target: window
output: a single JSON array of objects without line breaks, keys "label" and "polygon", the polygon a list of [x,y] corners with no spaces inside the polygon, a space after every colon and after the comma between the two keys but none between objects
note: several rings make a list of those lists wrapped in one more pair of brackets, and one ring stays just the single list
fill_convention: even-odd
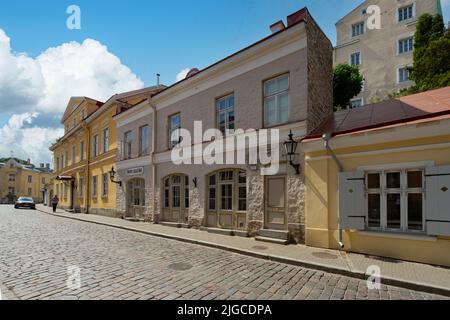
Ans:
[{"label": "window", "polygon": [[92,179],[92,196],[95,197],[97,196],[98,188],[98,178],[97,176],[93,176]]},{"label": "window", "polygon": [[84,159],[84,141],[81,141],[80,144],[80,161],[83,161]]},{"label": "window", "polygon": [[150,154],[149,153],[149,128],[147,124],[146,126],[139,127],[139,155],[141,156]]},{"label": "window", "polygon": [[411,52],[414,50],[414,41],[413,37],[409,37],[409,38],[400,39],[398,42],[398,53],[400,54],[404,53]]},{"label": "window", "polygon": [[65,163],[64,164],[66,168],[68,165],[68,163],[69,153],[67,149],[65,152],[65,159],[64,157],[65,161],[64,159]]},{"label": "window", "polygon": [[361,98],[357,99],[354,99],[350,101],[350,107],[351,109],[356,108],[363,106],[363,99]]},{"label": "window", "polygon": [[169,148],[171,149],[173,148],[181,142],[181,137],[180,133],[181,125],[181,116],[179,113],[169,117],[169,129],[168,134]]},{"label": "window", "polygon": [[76,146],[74,146],[76,145],[72,146],[72,163],[73,165],[76,161]]},{"label": "window", "polygon": [[356,53],[351,54],[350,59],[350,63],[351,65],[355,65],[357,66],[361,65],[361,54],[360,52],[356,52]]},{"label": "window", "polygon": [[207,190],[208,202],[208,211],[247,211],[247,185],[246,172],[241,170],[232,170],[226,170],[215,173],[207,177],[208,191]]},{"label": "window", "polygon": [[364,34],[365,30],[364,29],[364,22],[360,22],[360,23],[353,24],[351,28],[352,28],[352,37],[355,37]]},{"label": "window", "polygon": [[8,194],[13,195],[15,195],[15,188],[11,187],[9,187],[8,190]]},{"label": "window", "polygon": [[407,20],[408,20],[414,17],[414,5],[408,5],[410,6],[403,7],[398,9],[398,21],[401,22]]},{"label": "window", "polygon": [[62,155],[61,160],[61,165],[63,169],[65,166],[64,155]]},{"label": "window", "polygon": [[109,129],[107,128],[106,127],[103,131],[103,153],[107,153],[109,150]]},{"label": "window", "polygon": [[59,157],[57,157],[56,160],[56,164],[57,172],[61,171],[60,170],[60,164]]},{"label": "window", "polygon": [[135,178],[137,179],[132,179],[128,181],[129,199],[131,205],[138,206],[145,206],[145,180],[143,179]]},{"label": "window", "polygon": [[64,198],[67,198],[68,194],[68,189],[67,184],[63,184],[64,192]]},{"label": "window", "polygon": [[366,173],[366,183],[367,187],[366,191],[367,199],[367,227],[373,229],[400,231],[408,231],[417,232],[424,231],[424,170],[395,170],[393,171],[372,172]]},{"label": "window", "polygon": [[234,105],[235,103],[234,94],[221,98],[216,101],[217,124],[217,128],[225,135],[234,132],[235,126],[235,118]]},{"label": "window", "polygon": [[264,84],[264,106],[265,126],[271,126],[288,122],[289,112],[289,75],[284,75],[279,77],[265,81]]},{"label": "window", "polygon": [[9,181],[11,182],[15,182],[16,175],[11,173],[9,175]]},{"label": "window", "polygon": [[73,121],[73,128],[77,127],[76,126],[76,118],[74,118]]},{"label": "window", "polygon": [[41,180],[43,185],[45,185],[46,181],[45,177],[44,176]]},{"label": "window", "polygon": [[79,177],[78,186],[78,193],[81,198],[84,194],[84,177]]},{"label": "window", "polygon": [[108,173],[106,173],[102,175],[102,197],[107,197],[108,195]]},{"label": "window", "polygon": [[93,140],[93,156],[96,157],[99,155],[99,142],[98,135],[94,135]]},{"label": "window", "polygon": [[173,175],[164,179],[164,208],[169,209],[185,209],[189,208],[190,203],[189,196],[189,176],[183,175]]},{"label": "window", "polygon": [[32,183],[32,177],[30,174],[28,177],[28,183]]},{"label": "window", "polygon": [[408,67],[404,67],[399,69],[398,70],[398,82],[400,83],[409,81],[409,69]]},{"label": "window", "polygon": [[83,109],[81,112],[80,120],[83,121],[85,117],[85,112]]},{"label": "window", "polygon": [[134,136],[132,131],[129,131],[124,134],[124,159],[130,159],[132,156],[132,147]]},{"label": "window", "polygon": [[28,196],[32,196],[32,188],[28,188]]}]

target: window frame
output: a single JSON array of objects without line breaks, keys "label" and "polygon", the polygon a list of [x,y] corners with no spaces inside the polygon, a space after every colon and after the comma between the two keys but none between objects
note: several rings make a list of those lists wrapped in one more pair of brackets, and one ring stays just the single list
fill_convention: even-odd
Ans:
[{"label": "window frame", "polygon": [[[146,156],[150,154],[150,128],[148,124],[145,125],[141,126],[140,126],[138,132],[139,130],[139,156]],[[143,136],[144,136],[142,131],[143,131],[144,127],[147,131],[145,140],[147,143],[146,142],[146,147],[147,148],[143,149],[143,143],[144,141]]]},{"label": "window frame", "polygon": [[[168,137],[167,141],[169,150],[173,149],[174,148],[181,143],[181,135],[180,135],[178,143],[174,144],[173,145],[172,137],[172,133],[176,130],[180,130],[182,127],[182,123],[181,125],[182,120],[181,116],[181,112],[178,112],[168,116],[168,129],[167,131]],[[172,127],[172,119],[176,117],[179,117],[179,123],[178,127]]]},{"label": "window frame", "polygon": [[109,152],[109,127],[107,127],[102,130],[102,135],[103,139],[102,140],[103,146],[102,150],[104,154],[105,153]]},{"label": "window frame", "polygon": [[102,194],[102,198],[106,198],[108,197],[109,187],[109,180],[108,173],[104,173],[103,175],[102,173],[102,191],[101,189]]},{"label": "window frame", "polygon": [[[416,16],[416,6],[415,2],[410,4],[402,6],[397,8],[397,12],[396,17],[397,23],[402,23],[412,21]],[[402,20],[400,20],[400,11],[403,10],[410,8],[411,7],[412,16],[405,19],[403,17],[403,11],[402,14]]]},{"label": "window frame", "polygon": [[[356,66],[358,67],[362,65],[362,55],[361,51],[358,51],[350,53],[349,60],[349,64],[352,66]],[[353,64],[352,61],[352,57],[358,54],[359,56],[359,64]]]},{"label": "window frame", "polygon": [[[365,196],[365,226],[367,230],[372,231],[393,233],[416,234],[426,234],[426,211],[425,200],[426,190],[425,167],[421,166],[416,167],[400,168],[388,168],[369,170],[365,170],[365,188],[364,192]],[[422,194],[422,229],[420,230],[409,229],[409,222],[408,217],[409,213],[408,208],[408,194]],[[388,194],[400,194],[400,228],[389,228],[388,225],[387,198]],[[380,194],[380,227],[369,227],[369,203],[368,194]],[[421,170],[422,174],[422,188],[413,188],[408,186],[408,172],[416,172]],[[400,187],[390,188],[387,187],[387,174],[400,172]],[[368,189],[368,174],[379,174],[380,184],[379,189]]]},{"label": "window frame", "polygon": [[[132,158],[132,151],[134,139],[134,132],[131,130],[124,132],[124,144],[123,157],[126,161],[127,160]],[[129,139],[128,141],[128,137],[131,137],[130,141]]]},{"label": "window frame", "polygon": [[[262,94],[263,104],[262,102],[263,110],[263,127],[268,128],[277,126],[289,123],[289,119],[291,110],[290,103],[290,97],[291,79],[290,72],[285,72],[266,79],[262,80]],[[287,77],[288,84],[285,90],[266,95],[266,82],[277,80],[284,77]],[[270,98],[275,98],[275,102],[276,112],[277,121],[272,123],[268,123],[267,118],[267,100],[272,99]],[[287,94],[287,117],[286,121],[280,121],[279,116],[279,102],[278,104],[279,97]]]},{"label": "window frame", "polygon": [[[236,128],[236,114],[235,110],[236,104],[236,100],[234,92],[230,93],[222,96],[215,99],[216,130],[217,129],[222,132],[223,135],[225,136],[233,134]],[[220,110],[220,102],[232,98],[233,98],[233,106],[227,108],[223,110]],[[220,116],[225,113],[225,116],[224,131],[221,130],[220,120]],[[233,113],[234,117],[233,121],[231,122],[229,120],[229,113]],[[229,126],[232,123],[234,129],[230,129]]]},{"label": "window frame", "polygon": [[[355,23],[350,26],[350,36],[352,39],[355,38],[359,37],[365,34],[366,32],[366,26],[364,21],[360,21],[360,22]],[[362,24],[362,28],[361,33],[355,34],[354,31],[354,27],[359,26],[361,26]]]},{"label": "window frame", "polygon": [[[397,83],[400,84],[405,84],[411,81],[410,78],[410,73],[409,66],[402,66],[404,67],[399,67],[397,70]],[[406,70],[407,79],[403,81],[401,81],[401,78],[400,73],[402,70]]]},{"label": "window frame", "polygon": [[[401,55],[411,53],[415,52],[414,51],[414,36],[409,36],[407,37],[401,38],[397,40],[397,55]],[[401,50],[403,50],[405,41],[407,41],[407,45],[408,49],[407,51],[402,51],[401,53]],[[411,47],[410,45],[411,43]]]},{"label": "window frame", "polygon": [[95,198],[98,196],[98,176],[96,175],[94,176],[92,176],[92,183],[91,181],[92,185],[92,197]]},{"label": "window frame", "polygon": [[96,133],[93,137],[93,157],[95,157],[99,156],[99,135],[97,134]]}]

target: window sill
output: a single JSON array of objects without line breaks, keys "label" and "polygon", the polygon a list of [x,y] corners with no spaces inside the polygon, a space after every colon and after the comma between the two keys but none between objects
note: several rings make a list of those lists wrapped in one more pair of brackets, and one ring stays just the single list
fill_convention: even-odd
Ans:
[{"label": "window sill", "polygon": [[437,237],[431,236],[429,236],[425,234],[416,234],[400,233],[381,231],[371,231],[367,230],[369,231],[358,231],[358,234],[365,236],[379,237],[384,238],[391,238],[407,240],[425,241],[429,242],[433,242],[437,241]]}]

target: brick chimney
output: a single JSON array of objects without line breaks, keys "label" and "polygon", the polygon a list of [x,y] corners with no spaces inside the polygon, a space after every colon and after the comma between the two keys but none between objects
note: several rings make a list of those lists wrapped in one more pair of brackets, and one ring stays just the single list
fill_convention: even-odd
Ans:
[{"label": "brick chimney", "polygon": [[292,14],[287,17],[288,24],[288,28],[289,27],[301,21],[305,21],[307,24],[309,15],[307,8],[306,7]]},{"label": "brick chimney", "polygon": [[286,28],[284,22],[281,20],[278,21],[270,26],[271,33],[273,34],[281,31],[285,29]]}]

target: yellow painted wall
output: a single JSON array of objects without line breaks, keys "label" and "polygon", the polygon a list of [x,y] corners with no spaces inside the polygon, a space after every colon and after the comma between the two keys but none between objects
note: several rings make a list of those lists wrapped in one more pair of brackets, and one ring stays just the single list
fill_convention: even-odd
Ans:
[{"label": "yellow painted wall", "polygon": [[[338,211],[339,201],[338,178],[338,169],[335,163],[331,158],[314,160],[314,157],[328,155],[323,151],[311,153],[305,153],[308,159],[305,166],[306,188],[306,244],[310,246],[338,249]],[[395,258],[432,264],[450,266],[450,238],[440,237],[420,240],[406,236],[399,238],[383,233],[367,235],[357,231],[344,231],[344,238],[345,250],[349,251]],[[432,144],[450,142],[450,135],[438,137],[391,142],[335,150],[343,166],[345,171],[356,171],[359,166],[425,161],[434,161],[436,165],[450,165],[450,147],[426,150],[427,144]],[[418,151],[400,152],[389,151],[388,153],[359,156],[348,156],[348,153],[398,148],[409,146],[424,146],[424,149]]]}]

